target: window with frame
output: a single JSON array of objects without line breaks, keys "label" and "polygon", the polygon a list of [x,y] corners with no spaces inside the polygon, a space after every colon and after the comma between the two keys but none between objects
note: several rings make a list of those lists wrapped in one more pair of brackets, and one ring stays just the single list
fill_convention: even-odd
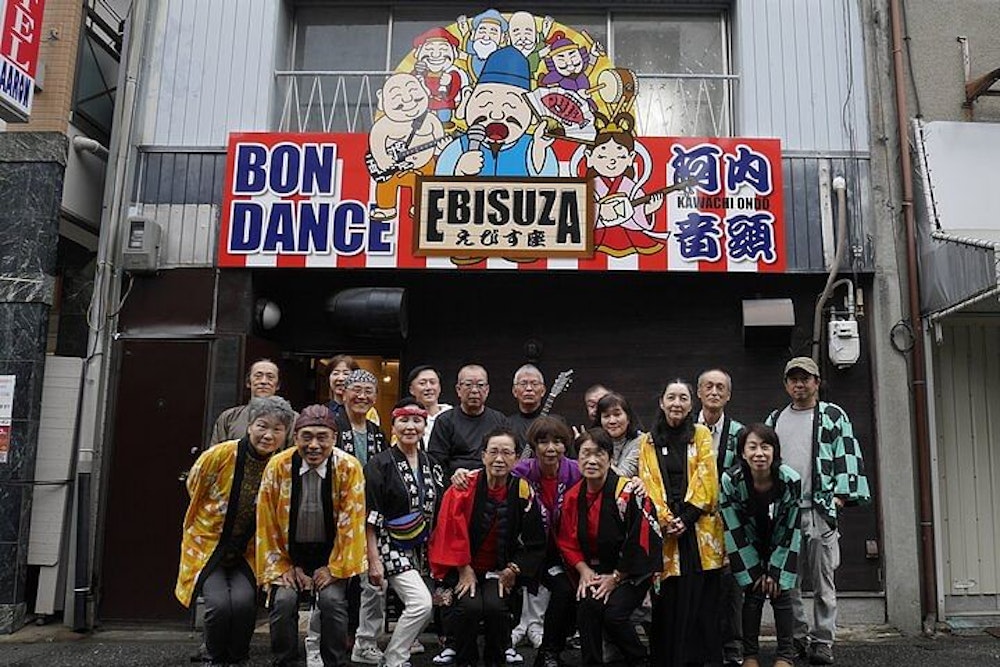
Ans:
[{"label": "window with frame", "polygon": [[[695,13],[590,11],[553,14],[554,21],[590,34],[606,48],[614,65],[633,70],[638,84],[634,108],[639,133],[648,136],[728,136],[732,134],[735,78],[731,72],[727,14],[722,11]],[[454,23],[466,6],[417,8],[411,5],[355,8],[311,5],[295,9],[292,71],[279,73],[280,129],[294,131],[367,132],[377,111],[377,92],[385,78],[412,49],[414,38],[430,28]]]}]

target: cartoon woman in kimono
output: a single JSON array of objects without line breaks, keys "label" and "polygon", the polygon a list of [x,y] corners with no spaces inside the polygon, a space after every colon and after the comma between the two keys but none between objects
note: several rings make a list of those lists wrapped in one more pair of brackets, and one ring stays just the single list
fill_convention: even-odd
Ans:
[{"label": "cartoon woman in kimono", "polygon": [[[634,141],[634,116],[622,111],[611,122],[601,114],[596,114],[595,125],[598,133],[592,145],[583,149],[583,158],[586,164],[585,178],[593,179],[596,210],[595,243],[596,250],[618,258],[637,254],[653,254],[663,250],[668,234],[654,231],[654,214],[664,204],[664,194],[657,192],[647,195],[641,186],[648,181],[652,161],[646,149]],[[636,176],[637,155],[644,165],[641,177]]]}]

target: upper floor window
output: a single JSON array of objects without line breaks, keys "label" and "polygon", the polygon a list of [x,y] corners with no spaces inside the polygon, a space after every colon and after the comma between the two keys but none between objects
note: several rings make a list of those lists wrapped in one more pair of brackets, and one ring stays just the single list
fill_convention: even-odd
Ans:
[{"label": "upper floor window", "polygon": [[[632,69],[638,86],[634,106],[639,134],[650,136],[729,136],[733,126],[732,113],[735,77],[731,74],[727,16],[724,12],[694,13],[628,13],[609,11],[554,13],[555,21],[587,35],[604,47],[614,66]],[[466,7],[423,9],[410,6],[354,8],[310,5],[296,9],[292,71],[279,72],[279,128],[291,131],[367,132],[377,110],[377,92],[384,80],[413,49],[413,39],[431,28],[452,25]]]}]

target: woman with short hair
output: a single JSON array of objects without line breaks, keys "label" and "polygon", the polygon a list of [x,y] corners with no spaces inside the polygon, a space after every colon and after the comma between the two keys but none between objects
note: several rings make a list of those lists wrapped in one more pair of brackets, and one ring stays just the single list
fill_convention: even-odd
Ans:
[{"label": "woman with short hair", "polygon": [[[557,667],[569,633],[574,609],[574,588],[566,574],[556,540],[560,521],[563,500],[567,492],[581,477],[579,466],[565,455],[573,443],[572,431],[563,420],[549,416],[539,416],[526,431],[526,440],[532,451],[532,456],[517,463],[513,470],[513,475],[525,480],[530,484],[541,507],[548,538],[545,561],[539,571],[539,582],[544,588],[537,593],[547,600],[536,606],[544,610],[541,640],[535,664],[539,667]],[[522,615],[522,624],[534,601],[526,592]]]},{"label": "woman with short hair", "polygon": [[577,605],[577,620],[581,642],[582,666],[589,667],[604,664],[604,636],[621,652],[626,665],[643,665],[648,653],[638,638],[631,616],[645,598],[653,576],[662,568],[662,542],[654,506],[648,497],[640,498],[636,484],[629,479],[617,475],[610,466],[614,443],[603,429],[593,427],[579,436],[575,442],[582,479],[565,496],[558,536],[558,546],[575,585]]},{"label": "woman with short hair", "polygon": [[249,424],[246,435],[240,439],[222,442],[201,454],[185,479],[190,501],[184,520],[179,571],[175,589],[176,598],[186,607],[199,595],[204,596],[205,616],[203,630],[206,655],[213,664],[238,663],[246,659],[255,623],[257,582],[255,570],[256,501],[264,470],[271,456],[285,445],[295,414],[289,403],[281,397],[252,398],[247,408]]},{"label": "woman with short hair", "polygon": [[721,483],[721,511],[726,527],[725,539],[731,570],[736,581],[744,590],[742,617],[744,667],[758,667],[760,621],[764,602],[768,598],[773,608],[777,636],[776,667],[792,667],[795,661],[794,624],[790,592],[797,584],[797,561],[801,538],[799,525],[800,477],[791,467],[782,464],[779,438],[773,428],[756,422],[744,428],[738,438],[739,463],[723,473]]},{"label": "woman with short hair", "polygon": [[639,421],[625,397],[615,391],[605,395],[598,401],[594,426],[603,428],[611,438],[614,445],[611,464],[615,473],[622,477],[630,478],[638,474],[638,465],[639,445],[641,433]]},{"label": "woman with short hair", "polygon": [[453,590],[453,595],[442,593],[444,599],[453,598],[452,609],[448,616],[449,634],[454,640],[456,654],[455,661],[459,667],[470,667],[480,662],[477,641],[480,621],[484,622],[486,640],[483,661],[488,667],[496,667],[505,663],[504,651],[509,639],[509,600],[517,586],[535,581],[545,553],[546,537],[539,506],[528,483],[509,474],[517,460],[516,436],[508,429],[500,426],[484,435],[482,446],[483,469],[468,472],[468,487],[464,489],[454,485],[445,492],[436,526],[430,542],[429,555],[433,575],[443,590]]}]

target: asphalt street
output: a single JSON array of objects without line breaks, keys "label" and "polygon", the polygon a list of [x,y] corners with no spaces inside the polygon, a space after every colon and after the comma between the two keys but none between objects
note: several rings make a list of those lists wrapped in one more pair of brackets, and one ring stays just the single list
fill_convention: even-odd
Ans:
[{"label": "asphalt street", "polygon": [[[36,627],[30,626],[13,635],[0,638],[0,667],[86,667],[149,666],[176,667],[195,664],[190,661],[200,645],[198,636],[183,630],[163,630],[147,628],[107,628],[87,636],[78,635],[57,626]],[[958,636],[943,634],[934,639],[893,636],[882,638],[889,633],[869,632],[865,638],[838,642],[836,649],[836,664],[842,666],[883,667],[1000,667],[1000,640],[988,635]],[[259,630],[254,639],[249,666],[269,666],[269,649],[266,634]],[[433,667],[429,651],[413,658],[413,667]],[[762,665],[770,665],[773,659],[773,644],[764,643]],[[531,667],[535,651],[523,648],[524,667]],[[570,665],[578,665],[579,653],[568,651],[564,656]],[[422,637],[429,648],[433,644],[433,636]]]}]

